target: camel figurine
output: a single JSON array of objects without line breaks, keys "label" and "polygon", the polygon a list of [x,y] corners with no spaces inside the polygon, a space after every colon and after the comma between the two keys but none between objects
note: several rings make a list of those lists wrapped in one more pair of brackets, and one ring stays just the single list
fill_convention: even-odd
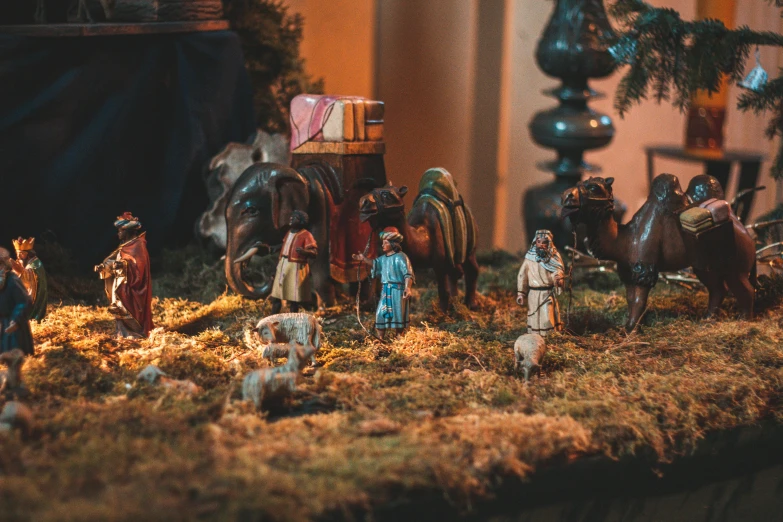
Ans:
[{"label": "camel figurine", "polygon": [[[729,216],[734,226],[728,228],[730,236],[708,239],[689,247],[679,217],[680,213],[693,205],[691,193],[700,194],[716,182],[713,178],[705,176],[689,186],[689,194],[684,193],[677,177],[671,174],[661,174],[653,180],[650,193],[646,201],[628,224],[621,225],[613,218],[614,200],[612,188],[613,178],[590,177],[562,193],[561,206],[561,217],[570,219],[574,226],[585,224],[587,249],[596,257],[617,262],[619,275],[625,286],[629,312],[626,328],[629,332],[635,328],[644,313],[649,292],[656,283],[660,271],[673,271],[693,266],[694,272],[709,291],[708,316],[713,315],[719,309],[728,288],[735,297],[744,316],[752,318],[755,293],[755,251],[753,241],[745,228],[732,212]],[[697,257],[705,258],[705,250],[721,253],[711,258],[716,262],[707,265],[695,261]]]},{"label": "camel figurine", "polygon": [[402,250],[409,258],[414,268],[433,268],[438,284],[439,306],[444,313],[448,311],[450,298],[458,296],[457,282],[464,274],[465,282],[465,305],[474,309],[478,272],[478,264],[475,256],[477,232],[472,214],[457,190],[452,175],[443,168],[432,168],[424,173],[420,182],[418,194],[406,219],[403,197],[408,191],[407,186],[395,187],[390,183],[384,187],[374,189],[359,200],[360,220],[369,221],[375,233],[389,226],[397,228],[403,236]]}]

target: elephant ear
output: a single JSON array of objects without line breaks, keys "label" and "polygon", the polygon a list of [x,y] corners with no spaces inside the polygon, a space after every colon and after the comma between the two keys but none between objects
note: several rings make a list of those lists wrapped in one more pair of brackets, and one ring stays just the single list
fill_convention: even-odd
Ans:
[{"label": "elephant ear", "polygon": [[304,177],[292,168],[281,168],[273,173],[269,179],[269,187],[275,187],[271,190],[272,206],[272,215],[275,228],[280,229],[288,225],[293,210],[307,211],[309,200],[309,183]]}]

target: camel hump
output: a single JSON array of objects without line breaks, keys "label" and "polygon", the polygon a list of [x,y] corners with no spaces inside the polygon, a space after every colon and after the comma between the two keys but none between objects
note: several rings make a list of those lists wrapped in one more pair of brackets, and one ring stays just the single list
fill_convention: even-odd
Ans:
[{"label": "camel hump", "polygon": [[431,168],[424,173],[419,184],[419,192],[413,205],[412,209],[420,205],[428,205],[434,208],[437,214],[445,245],[447,258],[455,265],[462,264],[475,248],[476,240],[476,226],[470,209],[466,206],[457,188],[452,175],[444,168]]},{"label": "camel hump", "polygon": [[457,201],[461,198],[452,175],[446,169],[440,168],[430,168],[422,176],[419,186],[419,193],[426,191],[432,191],[434,195],[440,199],[446,201]]}]

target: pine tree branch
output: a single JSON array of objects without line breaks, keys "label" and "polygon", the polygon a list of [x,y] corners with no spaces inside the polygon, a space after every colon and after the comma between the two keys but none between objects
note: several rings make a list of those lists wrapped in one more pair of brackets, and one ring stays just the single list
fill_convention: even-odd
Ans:
[{"label": "pine tree branch", "polygon": [[304,19],[299,13],[291,14],[282,0],[232,0],[224,3],[225,13],[241,40],[247,69],[253,89],[254,105],[258,126],[268,132],[288,132],[290,102],[293,97],[304,92],[316,93],[323,91],[323,80],[313,80],[305,71],[304,62],[299,53],[299,45],[302,39]]},{"label": "pine tree branch", "polygon": [[[724,77],[730,84],[742,81],[751,50],[758,46],[783,47],[783,34],[767,31],[755,31],[746,26],[728,30],[721,21],[712,19],[689,21],[682,20],[678,12],[669,8],[656,8],[641,0],[617,0],[609,9],[609,13],[622,25],[609,49],[614,58],[629,68],[621,80],[615,96],[614,105],[622,117],[632,106],[651,96],[658,102],[670,101],[681,110],[686,110],[693,94],[700,90],[712,93],[719,91]],[[773,116],[767,128],[767,136],[783,135],[783,76],[771,81],[757,92],[743,92],[738,98],[738,108],[743,111],[750,110],[756,113],[771,111]],[[783,178],[783,147],[773,165],[772,174],[776,179]]]}]

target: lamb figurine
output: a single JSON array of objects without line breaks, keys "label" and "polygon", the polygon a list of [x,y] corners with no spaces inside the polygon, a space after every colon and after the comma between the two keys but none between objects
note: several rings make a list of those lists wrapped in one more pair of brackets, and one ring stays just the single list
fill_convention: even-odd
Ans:
[{"label": "lamb figurine", "polygon": [[265,401],[280,400],[296,391],[296,382],[301,372],[301,368],[307,359],[311,358],[315,350],[314,346],[307,346],[291,341],[287,363],[282,366],[258,369],[248,374],[244,379],[242,389],[243,400],[253,400],[256,408],[260,409]]},{"label": "lamb figurine", "polygon": [[546,343],[543,337],[538,334],[533,333],[520,335],[514,344],[515,362],[515,368],[518,373],[521,369],[524,373],[525,382],[528,382],[531,374],[537,374],[540,370],[540,366],[546,352]]},{"label": "lamb figurine", "polygon": [[200,388],[190,380],[177,380],[171,378],[157,366],[150,364],[141,371],[137,376],[137,380],[145,382],[152,385],[159,384],[167,388],[190,395],[200,392]]},{"label": "lamb figurine", "polygon": [[24,353],[17,348],[0,354],[0,361],[7,366],[7,370],[0,371],[0,393],[12,395],[22,395],[27,393],[22,381],[22,368],[24,361]]},{"label": "lamb figurine", "polygon": [[[283,313],[266,317],[257,323],[254,334],[264,343],[270,343],[263,348],[263,358],[272,359],[279,357],[284,357],[290,353],[287,343],[292,342],[312,348],[312,361],[315,362],[314,355],[320,348],[321,327],[316,317],[306,313]],[[246,335],[246,340],[251,346],[257,344]]]},{"label": "lamb figurine", "polygon": [[0,433],[9,433],[17,429],[20,431],[23,439],[29,438],[32,432],[33,424],[33,415],[31,410],[25,405],[17,401],[9,401],[4,406],[0,414]]}]

